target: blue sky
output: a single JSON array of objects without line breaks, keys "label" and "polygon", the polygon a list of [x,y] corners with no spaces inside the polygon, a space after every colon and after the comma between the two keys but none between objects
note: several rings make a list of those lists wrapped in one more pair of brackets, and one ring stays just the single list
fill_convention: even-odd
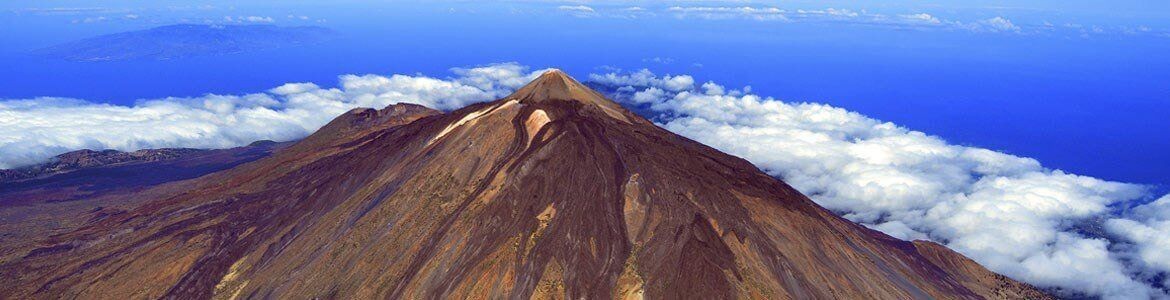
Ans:
[{"label": "blue sky", "polygon": [[[539,70],[556,67],[610,89],[622,104],[637,107],[669,129],[752,161],[842,215],[900,238],[926,238],[942,241],[995,270],[1032,283],[1093,295],[1125,297],[1148,288],[1165,292],[1170,259],[1153,251],[1170,240],[1170,198],[1164,197],[1170,178],[1170,2],[1160,1],[619,1],[401,2],[346,1],[316,4],[305,1],[167,1],[11,1],[0,3],[0,120],[0,165],[36,161],[73,148],[230,147],[263,138],[286,140],[303,136],[348,107],[413,101],[445,109],[502,96]],[[29,55],[33,50],[86,37],[180,23],[226,25],[322,26],[338,31],[339,37],[326,43],[177,59],[76,63]],[[1090,235],[1084,228],[1107,227],[1107,235]]]}]

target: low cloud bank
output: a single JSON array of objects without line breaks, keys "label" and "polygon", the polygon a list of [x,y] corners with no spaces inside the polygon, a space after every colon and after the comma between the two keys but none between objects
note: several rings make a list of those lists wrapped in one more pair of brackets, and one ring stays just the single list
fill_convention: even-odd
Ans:
[{"label": "low cloud bank", "polygon": [[[1074,23],[1054,24],[1046,21],[1036,20],[1029,21],[1027,16],[979,16],[985,14],[957,14],[953,11],[926,11],[912,10],[881,13],[864,9],[835,8],[813,9],[798,9],[790,5],[770,6],[745,3],[736,6],[688,5],[678,5],[666,6],[626,7],[610,5],[584,6],[555,6],[556,12],[579,18],[602,18],[631,19],[665,17],[689,20],[749,20],[765,22],[794,23],[812,23],[846,25],[859,25],[902,30],[947,31],[987,34],[1026,35],[1048,35],[1059,34],[1069,38],[1089,38],[1111,36],[1119,37],[1124,36],[1170,37],[1170,33],[1166,29],[1137,24],[1098,25]],[[1016,17],[1025,17],[1022,22],[1012,21]]]},{"label": "low cloud bank", "polygon": [[[1170,195],[1143,205],[1132,205],[1153,198],[1146,186],[1102,180],[1045,168],[1038,161],[981,148],[952,145],[942,139],[829,105],[785,102],[752,94],[749,88],[730,89],[713,82],[699,84],[689,75],[661,76],[646,70],[629,73],[592,74],[587,82],[672,131],[746,159],[797,188],[818,203],[854,221],[902,239],[928,239],[941,242],[999,273],[1065,294],[1131,299],[1165,297],[1170,269]],[[291,140],[306,136],[337,115],[355,107],[382,107],[395,103],[415,103],[446,110],[502,97],[544,72],[513,63],[452,69],[453,77],[341,75],[339,88],[324,88],[311,83],[289,83],[262,93],[144,100],[133,106],[118,106],[73,99],[47,98],[0,101],[0,168],[40,162],[62,152],[86,148],[130,150],[165,147],[221,148],[244,145],[258,139]]]},{"label": "low cloud bank", "polygon": [[147,148],[180,147],[207,148],[225,148],[245,145],[253,141],[268,139],[282,141],[302,138],[345,111],[358,107],[383,107],[396,103],[414,103],[440,109],[455,109],[471,103],[490,100],[504,96],[539,75],[540,71],[529,72],[527,67],[514,64],[501,64],[474,68],[453,68],[454,77],[444,79],[421,76],[344,75],[339,77],[340,88],[324,88],[312,83],[289,83],[264,92],[244,95],[208,95],[197,97],[142,100],[132,106],[111,105],[66,98],[43,98],[0,101],[0,168],[11,168],[43,162],[60,153],[81,149],[114,149],[129,151]]}]

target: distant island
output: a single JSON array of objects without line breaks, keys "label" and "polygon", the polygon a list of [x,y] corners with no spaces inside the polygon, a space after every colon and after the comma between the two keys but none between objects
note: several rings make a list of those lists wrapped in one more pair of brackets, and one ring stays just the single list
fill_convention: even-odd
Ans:
[{"label": "distant island", "polygon": [[206,55],[229,54],[256,50],[317,43],[327,40],[334,36],[335,32],[327,28],[313,26],[283,27],[271,25],[219,25],[177,24],[142,30],[103,35],[35,50],[34,54],[51,58],[82,62],[137,60],[141,59],[154,60],[163,60]]}]

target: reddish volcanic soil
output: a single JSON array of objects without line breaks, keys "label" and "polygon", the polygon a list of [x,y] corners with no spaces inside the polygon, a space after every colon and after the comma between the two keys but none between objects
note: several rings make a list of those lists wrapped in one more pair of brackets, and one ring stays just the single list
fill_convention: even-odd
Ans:
[{"label": "reddish volcanic soil", "polygon": [[914,299],[1048,298],[1036,289],[991,272],[936,243],[901,241],[835,216],[784,183],[765,174],[746,161],[663,130],[557,71],[547,73],[509,97],[444,114],[415,105],[350,111],[311,136],[268,157],[212,174],[106,199],[138,204],[113,214],[87,213],[87,220],[42,237],[27,237],[21,245],[5,248],[0,266],[0,298],[345,298],[515,298],[783,299],[787,298]]}]

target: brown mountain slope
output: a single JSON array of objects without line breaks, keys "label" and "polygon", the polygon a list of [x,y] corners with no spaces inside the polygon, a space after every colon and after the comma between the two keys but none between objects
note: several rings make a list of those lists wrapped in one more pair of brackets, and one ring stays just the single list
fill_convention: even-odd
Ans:
[{"label": "brown mountain slope", "polygon": [[[554,70],[508,97],[443,114],[421,112],[391,125],[381,125],[379,113],[352,111],[302,142],[265,159],[187,182],[185,193],[155,193],[146,205],[43,240],[19,260],[0,266],[0,298],[158,298],[450,298],[760,298],[876,298],[885,299],[1046,297],[1028,286],[994,274],[948,250],[897,240],[834,216],[788,186],[741,160],[659,128]],[[374,124],[353,127],[336,124]]]},{"label": "brown mountain slope", "polygon": [[[266,157],[289,146],[290,142],[259,141],[243,147],[213,150],[179,149],[154,149],[131,152],[81,150],[60,155],[57,160],[41,165],[13,170],[0,170],[24,176],[9,180],[0,179],[0,266],[18,259],[37,247],[41,237],[74,231],[79,227],[114,215],[123,214],[145,202],[174,196],[192,189],[191,181],[199,182],[196,178]],[[381,110],[357,109],[338,117],[309,138],[297,144],[286,157],[334,142],[344,142],[348,134],[360,135],[390,126],[400,125],[440,112],[411,104],[397,104]]]}]

